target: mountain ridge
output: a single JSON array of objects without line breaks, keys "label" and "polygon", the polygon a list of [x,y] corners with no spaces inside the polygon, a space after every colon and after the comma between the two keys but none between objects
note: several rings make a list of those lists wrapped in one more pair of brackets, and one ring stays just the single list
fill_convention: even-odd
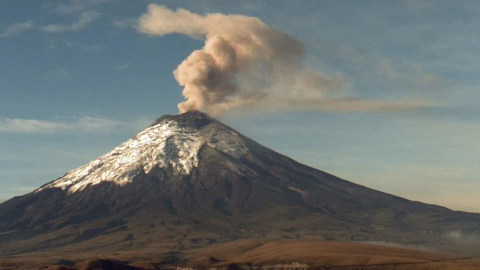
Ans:
[{"label": "mountain ridge", "polygon": [[480,215],[450,210],[444,207],[412,201],[356,184],[299,163],[252,140],[235,130],[200,112],[191,112],[180,115],[159,117],[151,126],[99,158],[54,180],[31,193],[17,197],[0,204],[0,255],[51,250],[62,250],[68,254],[75,247],[91,252],[106,249],[112,253],[128,250],[149,250],[154,247],[167,250],[182,251],[234,240],[252,238],[264,239],[281,238],[346,240],[353,241],[380,241],[431,246],[456,253],[461,247],[444,237],[453,230],[477,235],[480,222]]},{"label": "mountain ridge", "polygon": [[[236,132],[221,123],[198,111],[194,111],[187,114],[173,116],[169,115],[162,116],[156,120],[146,129],[104,155],[85,165],[73,170],[36,190],[35,192],[48,188],[59,187],[63,189],[67,189],[69,193],[81,190],[87,185],[94,185],[104,181],[112,181],[120,185],[126,185],[141,169],[146,174],[155,166],[165,167],[173,166],[179,174],[189,174],[193,167],[198,163],[197,156],[200,147],[206,143],[229,154],[238,155],[242,154],[221,144],[213,142],[213,136],[221,136],[225,130],[233,135],[238,136]],[[212,124],[216,126],[214,131],[201,129],[208,124]],[[243,147],[242,145],[234,145],[239,149]]]}]

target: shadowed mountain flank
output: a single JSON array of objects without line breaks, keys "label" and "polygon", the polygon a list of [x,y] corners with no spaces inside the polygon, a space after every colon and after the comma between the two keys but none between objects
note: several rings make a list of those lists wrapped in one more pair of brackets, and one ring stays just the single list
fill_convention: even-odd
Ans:
[{"label": "shadowed mountain flank", "polygon": [[106,154],[81,167],[73,170],[32,192],[0,204],[0,257],[16,256],[28,252],[49,252],[74,255],[79,254],[104,254],[114,257],[119,254],[128,259],[131,254],[153,258],[158,254],[187,251],[239,239],[298,239],[390,242],[407,245],[423,246],[441,251],[475,253],[475,243],[463,247],[444,236],[453,231],[477,234],[480,223],[480,215],[454,211],[441,207],[408,200],[361,186],[299,163],[259,144],[220,122],[198,111],[178,115],[161,117],[146,129]]}]

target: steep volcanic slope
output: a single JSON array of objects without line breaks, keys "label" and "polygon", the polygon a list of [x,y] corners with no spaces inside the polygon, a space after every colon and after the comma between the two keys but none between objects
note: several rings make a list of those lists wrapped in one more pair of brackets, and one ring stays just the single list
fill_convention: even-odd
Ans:
[{"label": "steep volcanic slope", "polygon": [[256,143],[230,128],[200,112],[191,112],[180,115],[161,117],[148,128],[110,152],[84,166],[78,168],[26,195],[14,198],[0,205],[0,254],[10,255],[30,251],[55,250],[70,254],[81,252],[125,252],[129,250],[160,251],[183,250],[241,238],[303,238],[390,241],[439,246],[447,244],[453,246],[442,237],[452,231],[477,234],[480,223],[480,215],[453,211],[445,208],[407,200],[360,186],[298,163]]}]

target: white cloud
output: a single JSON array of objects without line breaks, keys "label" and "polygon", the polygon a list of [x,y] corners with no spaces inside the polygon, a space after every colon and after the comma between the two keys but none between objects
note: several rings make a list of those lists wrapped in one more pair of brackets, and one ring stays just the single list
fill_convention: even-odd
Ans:
[{"label": "white cloud", "polygon": [[47,133],[70,132],[109,132],[117,128],[124,126],[128,126],[128,124],[120,121],[110,119],[90,117],[77,117],[71,118],[62,121],[40,120],[32,119],[10,118],[0,118],[0,133]]},{"label": "white cloud", "polygon": [[79,30],[83,28],[93,21],[101,16],[101,14],[95,11],[83,11],[79,16],[77,20],[75,21],[70,25],[56,24],[52,24],[41,27],[41,30],[45,32],[52,33],[59,33],[70,32]]},{"label": "white cloud", "polygon": [[27,22],[16,23],[12,25],[6,27],[4,32],[0,35],[2,37],[6,37],[16,35],[29,30],[33,29],[34,26],[32,22],[30,21],[25,21]]},{"label": "white cloud", "polygon": [[69,126],[61,123],[49,121],[44,121],[32,119],[22,119],[14,118],[16,119],[8,118],[0,118],[0,133],[53,133],[62,130],[66,130]]}]

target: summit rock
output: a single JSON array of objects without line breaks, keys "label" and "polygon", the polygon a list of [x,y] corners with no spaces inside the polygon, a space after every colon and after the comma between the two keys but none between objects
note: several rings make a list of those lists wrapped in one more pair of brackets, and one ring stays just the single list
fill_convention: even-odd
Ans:
[{"label": "summit rock", "polygon": [[123,143],[108,153],[79,168],[75,169],[37,190],[37,192],[50,188],[60,188],[70,193],[81,191],[87,187],[107,181],[122,186],[132,182],[135,177],[142,174],[147,174],[155,167],[172,170],[175,174],[184,175],[189,175],[198,164],[198,155],[201,147],[207,146],[215,149],[234,158],[239,158],[246,153],[247,147],[238,133],[203,113],[195,111],[175,116],[166,115],[158,119],[150,126],[129,140]]}]

